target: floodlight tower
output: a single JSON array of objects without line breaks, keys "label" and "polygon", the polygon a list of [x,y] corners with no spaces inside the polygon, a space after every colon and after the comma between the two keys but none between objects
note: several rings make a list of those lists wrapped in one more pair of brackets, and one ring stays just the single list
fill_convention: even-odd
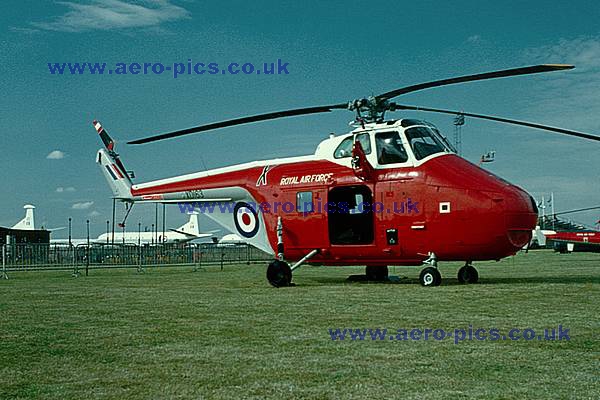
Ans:
[{"label": "floodlight tower", "polygon": [[457,114],[457,115],[454,119],[454,141],[455,147],[459,155],[461,155],[462,151],[462,127],[465,123],[465,119],[463,114]]}]

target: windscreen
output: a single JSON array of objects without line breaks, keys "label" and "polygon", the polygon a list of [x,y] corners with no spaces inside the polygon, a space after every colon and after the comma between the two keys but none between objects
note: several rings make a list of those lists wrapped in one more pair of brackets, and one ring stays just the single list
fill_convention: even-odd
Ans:
[{"label": "windscreen", "polygon": [[415,126],[404,130],[409,144],[417,160],[420,160],[436,153],[445,153],[454,151],[444,138],[439,133],[436,129],[429,126]]}]

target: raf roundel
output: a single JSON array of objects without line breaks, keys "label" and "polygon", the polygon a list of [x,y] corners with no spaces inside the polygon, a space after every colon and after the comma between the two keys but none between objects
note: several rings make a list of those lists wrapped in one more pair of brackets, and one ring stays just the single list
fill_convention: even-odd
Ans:
[{"label": "raf roundel", "polygon": [[241,203],[237,203],[234,209],[234,221],[236,228],[241,235],[247,238],[251,238],[255,236],[259,229],[259,221],[258,216],[255,210],[248,204],[244,202],[239,202]]}]

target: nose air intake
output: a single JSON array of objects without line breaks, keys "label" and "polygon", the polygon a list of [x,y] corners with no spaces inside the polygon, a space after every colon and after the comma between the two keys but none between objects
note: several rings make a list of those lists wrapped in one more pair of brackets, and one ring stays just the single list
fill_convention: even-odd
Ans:
[{"label": "nose air intake", "polygon": [[532,231],[535,227],[537,222],[537,206],[531,195],[516,187],[513,186],[509,198],[510,200],[505,217],[508,241],[517,249],[521,249],[531,241],[532,235]]},{"label": "nose air intake", "polygon": [[535,200],[532,196],[529,196],[531,203],[533,209],[535,213],[539,215],[539,212],[536,201]]}]

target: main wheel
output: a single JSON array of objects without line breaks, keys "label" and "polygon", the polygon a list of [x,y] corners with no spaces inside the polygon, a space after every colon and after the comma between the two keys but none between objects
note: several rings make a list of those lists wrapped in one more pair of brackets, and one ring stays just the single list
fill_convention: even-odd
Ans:
[{"label": "main wheel", "polygon": [[422,286],[439,286],[441,283],[441,274],[436,268],[432,267],[426,267],[420,272],[419,280]]},{"label": "main wheel", "polygon": [[283,261],[275,260],[268,264],[267,273],[267,279],[272,286],[277,287],[281,287],[290,286],[292,278],[292,272],[289,264]]},{"label": "main wheel", "polygon": [[368,280],[371,281],[385,281],[388,277],[388,272],[389,274],[388,267],[386,266],[366,266],[365,274]]},{"label": "main wheel", "polygon": [[458,277],[458,281],[461,283],[468,283],[470,284],[479,282],[478,281],[478,272],[473,266],[469,265],[465,265],[459,269],[457,277]]}]

